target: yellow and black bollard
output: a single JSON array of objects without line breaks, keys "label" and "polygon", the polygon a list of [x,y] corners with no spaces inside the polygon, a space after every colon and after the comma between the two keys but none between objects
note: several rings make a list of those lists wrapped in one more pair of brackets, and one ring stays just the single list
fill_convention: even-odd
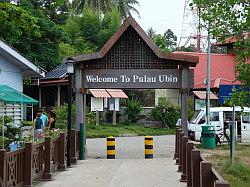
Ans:
[{"label": "yellow and black bollard", "polygon": [[107,140],[107,159],[115,159],[115,138],[113,137],[108,137]]},{"label": "yellow and black bollard", "polygon": [[145,136],[145,159],[149,159],[153,158],[153,136]]}]

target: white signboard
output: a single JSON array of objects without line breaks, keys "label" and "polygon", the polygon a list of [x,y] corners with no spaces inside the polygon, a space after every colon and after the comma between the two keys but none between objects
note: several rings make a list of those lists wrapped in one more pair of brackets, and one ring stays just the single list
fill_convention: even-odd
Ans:
[{"label": "white signboard", "polygon": [[119,102],[119,98],[113,98],[109,99],[109,110],[111,111],[116,110],[114,111],[119,111],[120,107]]},{"label": "white signboard", "polygon": [[119,103],[119,98],[115,98],[115,111],[119,111],[120,106]]},{"label": "white signboard", "polygon": [[91,111],[103,111],[103,98],[99,98],[91,97]]}]

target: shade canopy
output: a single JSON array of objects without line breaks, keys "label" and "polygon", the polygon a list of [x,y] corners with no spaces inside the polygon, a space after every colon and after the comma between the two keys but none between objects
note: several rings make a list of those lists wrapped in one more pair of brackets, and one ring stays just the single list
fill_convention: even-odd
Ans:
[{"label": "shade canopy", "polygon": [[124,90],[118,89],[89,89],[90,92],[94,97],[99,98],[128,98],[128,96],[122,91]]},{"label": "shade canopy", "polygon": [[[204,99],[202,100],[206,99],[206,91],[193,91],[194,95],[198,97],[200,99]],[[210,93],[210,99],[215,99],[215,100],[219,98],[214,94],[211,92]]]},{"label": "shade canopy", "polygon": [[38,103],[38,101],[16,90],[6,85],[0,85],[0,101],[4,102],[6,104],[30,104],[37,105]]}]

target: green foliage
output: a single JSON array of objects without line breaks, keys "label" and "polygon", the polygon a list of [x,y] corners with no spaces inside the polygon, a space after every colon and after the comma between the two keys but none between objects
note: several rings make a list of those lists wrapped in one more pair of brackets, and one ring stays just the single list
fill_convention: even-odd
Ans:
[{"label": "green foliage", "polygon": [[[56,116],[56,128],[65,129],[66,129],[67,125],[68,113],[68,106],[69,105],[65,104],[59,107],[55,107],[53,108],[53,112],[55,112]],[[72,128],[75,128],[76,127],[75,123],[76,113],[76,107],[74,102],[72,105]]]},{"label": "green foliage", "polygon": [[[7,148],[11,142],[16,142],[20,141],[21,133],[21,128],[17,127],[13,125],[13,118],[9,116],[4,116],[4,139],[1,135],[1,147],[3,144],[3,140],[4,142],[4,147]],[[0,134],[2,135],[3,126],[2,121],[2,117],[0,117]]]},{"label": "green foliage", "polygon": [[3,39],[10,44],[14,44],[16,42],[24,35],[27,37],[38,37],[41,35],[39,31],[39,27],[37,24],[37,19],[33,16],[27,11],[21,8],[10,3],[5,2],[7,3],[0,3],[0,34]]},{"label": "green foliage", "polygon": [[137,120],[139,116],[141,111],[142,111],[142,107],[139,101],[133,99],[131,100],[128,99],[126,105],[125,109],[124,110],[124,114],[127,116],[128,120],[128,121],[132,122],[136,122],[136,120]]},{"label": "green foliage", "polygon": [[173,32],[171,29],[167,29],[167,30],[163,35],[159,34],[155,34],[157,33],[151,27],[147,32],[148,35],[155,43],[161,50],[167,52],[174,51],[176,47],[177,37]]},{"label": "green foliage", "polygon": [[155,119],[160,121],[166,125],[170,128],[174,128],[177,121],[180,117],[180,110],[179,106],[176,106],[169,103],[169,101],[165,100],[166,101],[161,100],[163,101],[151,111],[151,117]]},{"label": "green foliage", "polygon": [[90,107],[88,107],[87,110],[87,115],[86,113],[87,120],[87,124],[89,125],[93,124],[91,125],[95,125],[96,121],[96,113],[95,112],[90,110]]},{"label": "green foliage", "polygon": [[[200,11],[200,15],[203,22],[202,27],[209,27],[209,31],[211,35],[219,41],[223,41],[229,37],[233,37],[237,40],[234,44],[234,49],[236,56],[235,60],[237,63],[237,67],[238,75],[237,79],[241,82],[241,89],[235,92],[232,97],[231,103],[243,106],[250,106],[249,97],[249,91],[245,91],[250,88],[250,80],[249,76],[250,72],[250,64],[247,64],[246,62],[250,55],[250,40],[248,36],[247,38],[245,32],[249,32],[249,11],[250,1],[228,0],[219,0],[215,1],[205,0],[195,0],[194,3],[199,7]],[[238,99],[237,96],[241,96]],[[189,6],[193,6],[192,4]]]},{"label": "green foliage", "polygon": [[21,121],[22,126],[34,126],[34,122],[32,121]]},{"label": "green foliage", "polygon": [[132,135],[137,136],[137,135],[141,136],[152,135],[150,136],[162,135],[173,134],[175,133],[174,129],[161,128],[157,128],[147,127],[140,125],[132,123],[120,123],[115,125],[109,124],[101,124],[98,126],[97,126],[93,124],[88,124],[86,127],[86,134],[87,138],[105,138],[109,136],[119,137],[122,136],[130,136]]}]

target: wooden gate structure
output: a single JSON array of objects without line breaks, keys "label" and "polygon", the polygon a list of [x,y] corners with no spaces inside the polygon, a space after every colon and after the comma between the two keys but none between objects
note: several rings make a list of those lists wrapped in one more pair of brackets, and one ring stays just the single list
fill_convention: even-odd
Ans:
[{"label": "wooden gate structure", "polygon": [[156,45],[147,35],[135,20],[131,17],[128,17],[117,31],[102,48],[99,52],[93,54],[81,55],[69,58],[66,60],[73,60],[75,69],[74,85],[75,91],[76,115],[76,122],[78,130],[79,128],[79,124],[85,122],[86,110],[86,89],[94,88],[107,89],[118,88],[122,89],[126,88],[135,89],[154,89],[158,88],[171,89],[179,89],[181,94],[181,119],[183,130],[187,135],[187,98],[191,88],[193,88],[193,81],[194,77],[192,68],[195,67],[199,60],[198,57],[180,54],[162,52]]}]

